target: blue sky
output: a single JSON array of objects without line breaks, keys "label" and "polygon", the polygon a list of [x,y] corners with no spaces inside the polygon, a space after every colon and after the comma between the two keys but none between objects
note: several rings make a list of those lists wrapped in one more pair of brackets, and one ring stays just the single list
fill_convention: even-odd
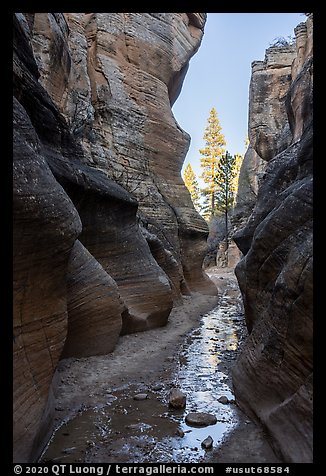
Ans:
[{"label": "blue sky", "polygon": [[199,184],[203,185],[199,177],[201,173],[199,149],[204,146],[203,136],[210,110],[215,107],[227,144],[226,148],[232,154],[245,152],[245,146],[244,142],[247,135],[248,121],[248,107],[249,87],[252,60],[264,60],[265,52],[275,38],[293,36],[295,27],[300,23],[306,21],[306,16],[300,13],[208,13],[203,39],[200,48],[190,61],[189,68],[179,97],[173,107],[173,113],[178,123],[191,137],[191,144],[184,163],[184,167],[190,162],[198,178]]}]

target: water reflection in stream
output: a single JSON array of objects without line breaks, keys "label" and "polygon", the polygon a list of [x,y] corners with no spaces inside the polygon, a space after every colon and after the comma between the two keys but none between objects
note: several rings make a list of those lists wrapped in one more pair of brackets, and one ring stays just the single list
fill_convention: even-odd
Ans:
[{"label": "water reflection in stream", "polygon": [[[40,461],[101,463],[112,462],[138,463],[155,462],[204,462],[206,450],[202,448],[201,442],[210,435],[214,441],[213,446],[216,447],[231,429],[237,424],[239,412],[234,403],[234,397],[230,388],[227,361],[234,360],[241,336],[245,333],[240,299],[226,293],[220,297],[219,306],[203,316],[199,327],[189,335],[183,345],[179,356],[178,369],[174,384],[187,394],[186,410],[170,410],[167,401],[170,388],[167,382],[162,381],[162,386],[147,388],[128,385],[112,392],[108,397],[107,403],[80,412],[71,420],[60,427],[55,434]],[[187,425],[184,418],[188,412],[202,412],[215,414],[217,420],[217,424],[199,428]],[[132,396],[140,391],[144,391],[149,395],[145,401],[135,401]],[[224,404],[217,400],[222,396],[226,396],[231,402]]]}]

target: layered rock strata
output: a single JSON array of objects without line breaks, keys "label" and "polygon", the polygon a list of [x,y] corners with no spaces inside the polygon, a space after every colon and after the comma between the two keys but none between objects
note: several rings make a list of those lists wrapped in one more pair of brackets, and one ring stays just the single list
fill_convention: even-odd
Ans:
[{"label": "layered rock strata", "polygon": [[238,187],[236,199],[236,204],[233,211],[231,219],[233,228],[235,231],[243,228],[246,224],[255,206],[260,182],[263,177],[267,162],[260,157],[250,144],[244,156],[240,171],[238,183]]},{"label": "layered rock strata", "polygon": [[[235,269],[243,296],[246,320],[250,335],[234,368],[233,375],[234,390],[238,404],[265,427],[277,452],[287,462],[312,463],[312,285],[312,198],[312,161],[313,157],[312,86],[313,69],[312,44],[312,14],[305,23],[296,28],[296,52],[287,89],[283,91],[284,96],[282,113],[273,117],[274,125],[279,121],[278,128],[272,127],[266,131],[265,127],[278,94],[278,75],[271,82],[277,91],[265,90],[264,96],[258,86],[254,85],[256,75],[254,70],[251,85],[251,111],[259,109],[261,113],[255,116],[255,128],[251,127],[251,145],[262,158],[269,161],[259,187],[256,205],[245,227],[233,237],[244,256]],[[284,139],[284,130],[290,130],[286,133],[288,144]],[[285,86],[281,79],[280,90]]]},{"label": "layered rock strata", "polygon": [[285,103],[285,99],[292,80],[291,73],[291,66],[293,61],[296,56],[296,49],[294,45],[281,47],[273,46],[267,49],[264,61],[254,61],[252,64],[252,74],[249,89],[249,124],[248,131],[250,144],[262,159],[269,161],[290,144],[292,139],[286,114]]},{"label": "layered rock strata", "polygon": [[55,383],[52,379],[59,359],[66,356],[83,357],[112,351],[121,333],[134,332],[165,324],[174,301],[193,290],[216,294],[216,288],[202,271],[201,264],[205,251],[206,226],[194,209],[180,175],[181,166],[189,144],[189,136],[180,129],[171,112],[171,105],[180,91],[189,60],[199,47],[205,21],[205,14],[88,14],[31,13],[14,15],[14,462],[34,461],[50,434],[53,405],[52,390]]},{"label": "layered rock strata", "polygon": [[[41,427],[41,422],[46,408],[52,377],[61,354],[67,333],[67,317],[66,278],[70,253],[76,239],[82,228],[79,216],[71,200],[53,175],[46,160],[44,148],[35,127],[35,123],[42,123],[47,112],[53,118],[51,109],[55,106],[48,100],[45,92],[37,83],[37,67],[23,31],[15,21],[14,52],[14,101],[13,110],[14,126],[13,147],[14,217],[13,221],[14,237],[13,243],[14,301],[14,356],[13,360],[14,382],[14,457],[19,461],[28,461],[31,455],[40,450],[34,446],[36,437],[47,426]],[[44,137],[50,133],[57,138],[58,128],[53,128],[43,127]],[[32,107],[33,113],[27,111]]]},{"label": "layered rock strata", "polygon": [[[56,103],[69,122],[71,131],[80,141],[87,163],[102,171],[132,194],[139,204],[138,215],[150,233],[156,236],[177,261],[182,278],[178,286],[178,294],[184,279],[190,289],[215,294],[216,289],[201,271],[201,265],[206,249],[207,225],[193,208],[181,177],[181,168],[189,143],[189,135],[179,128],[170,109],[180,91],[190,58],[199,47],[206,18],[204,14],[142,13],[69,13],[64,15],[68,26],[64,28],[53,14],[35,14],[32,33],[32,43],[36,56],[43,65],[41,80]],[[55,66],[57,70],[66,69],[49,85],[53,64],[48,59],[48,51],[60,49],[70,54],[70,63],[65,57]]]},{"label": "layered rock strata", "polygon": [[120,297],[119,290],[116,282],[103,268],[100,264],[80,242],[76,240],[69,259],[67,274],[67,297],[68,325],[67,336],[61,357],[82,357],[105,354],[113,351],[120,335],[122,327],[122,316],[127,312],[126,307]]}]

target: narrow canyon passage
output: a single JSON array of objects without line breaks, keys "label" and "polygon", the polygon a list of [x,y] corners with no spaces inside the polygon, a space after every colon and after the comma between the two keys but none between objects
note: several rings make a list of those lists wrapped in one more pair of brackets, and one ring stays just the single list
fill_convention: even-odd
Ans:
[{"label": "narrow canyon passage", "polygon": [[[166,328],[152,330],[144,333],[125,336],[117,348],[111,355],[81,359],[65,359],[60,363],[58,375],[60,381],[56,406],[58,428],[41,457],[40,462],[80,463],[113,462],[153,463],[158,462],[204,462],[211,459],[218,463],[231,443],[223,443],[226,437],[231,435],[242,425],[242,433],[236,438],[239,448],[227,457],[228,461],[236,455],[243,461],[273,462],[277,461],[262,433],[235,405],[230,372],[242,341],[247,334],[245,326],[240,292],[232,268],[211,268],[209,274],[219,289],[220,296],[218,304],[207,312],[197,313],[209,304],[198,296],[187,297],[186,302],[173,312]],[[216,415],[217,422],[213,425],[198,427],[187,424],[184,417],[191,412],[202,412]],[[169,392],[176,387],[188,397],[185,409],[174,409],[169,406]],[[164,343],[158,362],[153,356],[154,341]],[[184,332],[184,317],[192,311],[192,330]],[[213,446],[206,450],[201,444],[208,436],[213,439]],[[248,439],[249,434],[256,448],[243,447],[244,437]],[[126,360],[127,355],[132,355],[132,367]],[[261,444],[257,452],[257,441]],[[73,413],[66,413],[74,409]]]},{"label": "narrow canyon passage", "polygon": [[[13,463],[58,462],[162,462],[271,463],[278,462],[262,429],[268,433],[273,448],[283,463],[309,463],[313,462],[313,48],[313,13],[305,13],[306,19],[295,27],[291,43],[277,42],[251,63],[248,112],[248,147],[240,167],[236,201],[228,220],[209,222],[196,210],[181,173],[194,134],[182,129],[172,109],[180,93],[191,59],[201,47],[209,14],[205,13],[15,13],[13,20],[13,370]],[[213,415],[214,422],[199,429],[186,423],[186,417],[195,411]],[[172,410],[168,404],[172,388],[187,394],[185,410]],[[228,238],[241,258],[235,269],[224,268]],[[188,107],[198,130],[197,113],[193,99],[202,97],[192,92]],[[207,64],[220,64],[215,42]],[[217,88],[213,96],[223,95]]]}]

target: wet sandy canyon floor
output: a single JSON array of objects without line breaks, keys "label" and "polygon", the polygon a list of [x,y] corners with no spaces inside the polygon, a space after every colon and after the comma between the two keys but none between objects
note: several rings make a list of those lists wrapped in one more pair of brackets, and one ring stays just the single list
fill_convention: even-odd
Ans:
[{"label": "wet sandy canyon floor", "polygon": [[[98,463],[130,462],[137,463],[175,462],[179,463],[228,462],[252,462],[279,463],[261,429],[236,406],[232,391],[231,368],[247,332],[245,326],[240,292],[232,269],[211,268],[208,273],[219,289],[219,298],[197,295],[185,298],[183,304],[173,310],[166,327],[122,337],[115,351],[110,355],[79,359],[66,359],[60,363],[57,374],[58,388],[56,399],[56,429],[50,442],[44,451],[40,461]],[[184,419],[189,412],[201,412],[214,414],[217,420],[215,424],[202,427],[189,425]],[[187,397],[186,407],[182,411],[170,408],[168,402],[170,390],[174,387],[179,388]],[[205,449],[201,444],[209,435],[213,441],[211,449]],[[142,394],[143,400],[134,399],[137,394]]]}]

